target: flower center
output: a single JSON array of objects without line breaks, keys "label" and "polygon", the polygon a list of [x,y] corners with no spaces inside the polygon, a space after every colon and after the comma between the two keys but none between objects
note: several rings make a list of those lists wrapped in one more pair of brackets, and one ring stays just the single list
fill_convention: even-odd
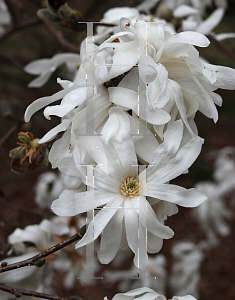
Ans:
[{"label": "flower center", "polygon": [[121,193],[127,196],[129,195],[131,197],[138,196],[140,192],[141,186],[138,180],[133,177],[127,177],[123,183],[121,185]]}]

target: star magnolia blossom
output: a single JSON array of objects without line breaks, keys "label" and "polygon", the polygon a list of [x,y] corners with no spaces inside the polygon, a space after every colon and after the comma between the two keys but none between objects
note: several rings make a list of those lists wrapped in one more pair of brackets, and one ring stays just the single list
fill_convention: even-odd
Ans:
[{"label": "star magnolia blossom", "polygon": [[[114,300],[131,300],[135,299],[142,300],[167,300],[165,296],[159,294],[153,290],[149,288],[145,287],[141,288],[140,288],[121,294],[117,294],[111,299]],[[189,295],[185,296],[179,297],[177,296],[175,296],[171,299],[174,300],[196,300],[193,296]],[[106,296],[104,299],[104,300],[108,300]]]},{"label": "star magnolia blossom", "polygon": [[[88,39],[81,44],[81,64],[74,81],[72,81],[58,79],[58,82],[64,89],[51,96],[43,97],[38,99],[28,106],[25,113],[25,121],[29,122],[33,114],[45,106],[44,115],[49,121],[53,115],[61,118],[61,123],[49,131],[43,138],[39,140],[39,143],[44,143],[51,140],[60,132],[70,130],[74,131],[79,127],[84,127],[83,134],[86,133],[86,123],[93,120],[94,124],[94,129],[96,129],[108,115],[108,109],[110,105],[108,98],[107,88],[104,86],[97,86],[93,77],[91,62],[92,57],[97,46],[93,45],[92,40]],[[63,99],[59,105],[48,106],[50,104],[61,99]],[[92,109],[95,114],[86,114],[87,111]]]},{"label": "star magnolia blossom", "polygon": [[208,200],[199,207],[195,208],[193,212],[194,217],[195,217],[199,224],[202,228],[207,238],[210,245],[215,245],[218,241],[216,235],[217,233],[222,236],[228,236],[231,230],[229,226],[225,220],[231,218],[233,214],[226,206],[223,200],[223,197],[229,189],[227,189],[227,184],[215,184],[211,182],[200,182],[194,186],[200,191],[204,193],[208,196]]},{"label": "star magnolia blossom", "polygon": [[41,59],[31,62],[24,67],[24,71],[30,74],[35,75],[39,75],[37,78],[30,82],[28,86],[31,87],[40,87],[42,86],[48,81],[52,74],[56,69],[56,68],[65,63],[67,68],[70,72],[74,72],[76,69],[76,67],[79,63],[80,59],[80,55],[72,53],[60,53],[62,54],[58,54],[54,55],[51,59]]},{"label": "star magnolia blossom", "polygon": [[[187,190],[181,187],[169,184],[169,181],[183,173],[189,168],[201,151],[202,139],[198,137],[191,138],[184,146],[180,147],[183,134],[183,124],[181,120],[177,121],[169,127],[164,136],[164,141],[156,150],[148,168],[138,174],[138,164],[134,144],[130,134],[130,124],[127,115],[121,109],[114,108],[110,110],[110,117],[102,129],[100,139],[104,148],[102,164],[94,167],[94,190],[82,193],[71,190],[66,190],[61,194],[59,199],[53,202],[52,209],[59,216],[72,216],[101,207],[95,217],[93,222],[89,225],[86,233],[76,246],[78,248],[94,241],[102,233],[101,245],[98,257],[102,263],[107,264],[114,258],[118,250],[122,245],[121,241],[126,238],[128,245],[135,254],[134,264],[143,270],[146,266],[146,250],[151,253],[156,253],[161,249],[163,239],[171,238],[174,233],[170,228],[164,225],[165,217],[177,212],[175,204],[187,207],[194,207],[206,200],[205,196],[194,189]],[[84,183],[86,183],[86,173],[81,165],[81,155],[76,147],[74,151],[75,163]],[[93,188],[93,180],[88,180],[87,185]],[[147,249],[145,249],[146,231],[147,229]],[[94,239],[92,233],[94,225]]]},{"label": "star magnolia blossom", "polygon": [[186,294],[190,294],[194,296],[194,297],[198,297],[198,284],[200,277],[200,269],[201,263],[203,259],[203,255],[201,249],[196,245],[190,242],[183,241],[175,244],[172,249],[172,252],[174,259],[171,276],[170,275],[169,285],[171,290],[173,294],[176,294],[181,296]]},{"label": "star magnolia blossom", "polygon": [[[218,88],[229,89],[235,89],[235,70],[225,67],[215,66],[201,62],[198,51],[192,46],[207,47],[209,44],[209,40],[201,34],[196,32],[183,32],[173,35],[164,29],[164,25],[160,22],[158,23],[138,21],[133,26],[128,19],[122,18],[120,21],[120,26],[116,29],[116,33],[97,48],[94,63],[96,67],[94,73],[95,79],[98,84],[118,81],[109,88],[109,101],[121,107],[125,110],[131,109],[143,119],[149,123],[152,124],[157,134],[162,138],[165,124],[181,118],[193,136],[193,132],[188,122],[193,119],[198,110],[216,122],[218,118],[218,113],[214,104],[222,105],[222,98],[213,92]],[[146,115],[143,109],[138,113],[138,99],[145,104],[145,98],[138,94],[139,82],[139,75],[146,85],[146,90],[143,95],[147,94]],[[143,73],[138,72],[137,64]]]},{"label": "star magnolia blossom", "polygon": [[[8,241],[16,253],[20,253],[21,255],[3,259],[9,264],[16,263],[32,257],[49,248],[55,243],[53,240],[53,235],[61,236],[69,233],[69,229],[66,225],[52,222],[48,220],[44,220],[38,225],[32,225],[26,226],[24,230],[18,228],[8,237]],[[7,285],[13,286],[17,288],[46,293],[53,293],[54,291],[50,288],[53,277],[52,266],[51,264],[47,264],[42,268],[34,268],[29,266],[24,268],[21,268],[0,274],[0,282]],[[13,295],[0,291],[0,300],[11,300]],[[58,259],[57,254],[53,254],[47,257],[47,261],[54,263]],[[26,246],[25,242],[33,243],[33,246]],[[22,296],[22,300],[27,300],[28,296]]]}]

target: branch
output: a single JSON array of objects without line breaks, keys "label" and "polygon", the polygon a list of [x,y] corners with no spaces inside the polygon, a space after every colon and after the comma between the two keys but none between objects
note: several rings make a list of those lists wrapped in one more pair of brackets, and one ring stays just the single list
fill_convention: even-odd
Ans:
[{"label": "branch", "polygon": [[222,52],[228,56],[232,59],[235,60],[235,52],[232,50],[223,45],[222,43],[215,39],[212,35],[209,35],[207,36],[213,45]]},{"label": "branch", "polygon": [[[46,250],[26,260],[8,265],[0,268],[0,273],[1,273],[12,270],[27,266],[34,266],[37,261],[42,258],[44,258],[57,251],[74,242],[82,238],[82,236],[78,233],[65,240]],[[60,298],[47,298],[50,299],[62,299]]]},{"label": "branch", "polygon": [[10,13],[12,21],[13,27],[16,27],[18,24],[18,19],[15,11],[14,6],[12,2],[13,1],[7,0],[5,0],[5,4],[7,5],[8,10]]},{"label": "branch", "polygon": [[24,67],[24,64],[19,61],[10,55],[0,52],[0,58],[2,58],[9,61],[11,63],[17,67],[21,69]]},{"label": "branch", "polygon": [[48,294],[40,293],[32,291],[25,290],[13,288],[14,287],[10,287],[0,284],[0,290],[10,293],[17,296],[18,294],[20,297],[20,293],[22,295],[38,297],[39,298],[55,300],[69,300],[69,298],[65,297],[60,297],[56,295],[52,295]]},{"label": "branch", "polygon": [[45,21],[44,22],[45,26],[47,27],[49,31],[57,40],[61,45],[69,49],[71,49],[71,50],[79,53],[80,49],[80,48],[71,43],[64,38],[60,33],[56,31],[52,25]]},{"label": "branch", "polygon": [[18,123],[12,126],[7,132],[0,140],[0,149],[14,133],[24,122],[23,120],[21,121],[22,120],[17,120]]},{"label": "branch", "polygon": [[10,36],[19,31],[35,25],[40,25],[42,23],[40,19],[36,18],[33,18],[33,19],[29,21],[17,26],[18,27],[13,27],[13,28],[9,30],[4,34],[0,37],[0,42],[2,42],[9,38]]}]

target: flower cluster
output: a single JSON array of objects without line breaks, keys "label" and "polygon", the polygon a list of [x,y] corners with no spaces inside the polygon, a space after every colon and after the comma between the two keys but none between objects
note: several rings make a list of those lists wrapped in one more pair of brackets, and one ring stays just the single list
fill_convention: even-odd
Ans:
[{"label": "flower cluster", "polygon": [[[198,51],[193,46],[206,47],[210,44],[205,36],[196,32],[182,32],[174,35],[168,31],[162,22],[149,22],[138,20],[132,24],[129,19],[121,18],[119,25],[114,29],[115,33],[97,47],[88,36],[81,46],[81,63],[74,82],[59,81],[64,89],[55,95],[38,99],[27,108],[25,117],[28,122],[34,112],[45,106],[44,114],[49,120],[51,115],[61,117],[61,123],[46,134],[39,142],[43,143],[54,138],[58,132],[65,131],[64,135],[54,143],[49,155],[49,159],[53,167],[57,167],[66,176],[67,186],[58,199],[53,202],[52,209],[59,216],[72,216],[93,210],[95,214],[94,220],[89,224],[85,237],[75,246],[78,248],[91,243],[101,235],[101,242],[98,257],[102,263],[107,264],[113,259],[120,248],[126,245],[135,253],[134,264],[142,269],[146,268],[147,252],[156,253],[161,249],[163,240],[173,237],[173,231],[164,224],[166,218],[178,212],[177,206],[194,207],[202,203],[207,197],[195,189],[188,190],[168,183],[169,181],[186,172],[200,153],[203,140],[198,137],[194,117],[198,110],[216,122],[218,115],[215,104],[221,105],[223,99],[213,92],[218,88],[234,89],[234,69],[206,64],[200,60]],[[63,98],[60,104],[52,106],[46,105]],[[147,246],[143,245],[147,235]]]},{"label": "flower cluster", "polygon": [[[232,34],[214,35],[213,30],[222,18],[226,7],[226,1],[214,1],[217,8],[205,19],[206,4],[213,1],[161,1],[156,17],[149,15],[149,10],[160,1],[146,1],[135,8],[117,8],[108,10],[101,21],[117,25],[107,28],[98,26],[96,35],[87,37],[80,46],[80,54],[57,54],[50,59],[41,59],[26,65],[25,71],[38,77],[30,83],[29,87],[39,87],[46,83],[56,68],[65,63],[70,73],[66,80],[57,79],[63,89],[53,95],[39,98],[27,107],[24,121],[29,122],[34,113],[43,108],[46,120],[56,115],[61,121],[38,141],[36,145],[52,141],[61,133],[50,149],[49,160],[53,168],[58,168],[61,174],[46,173],[40,177],[36,189],[36,201],[41,208],[50,207],[58,217],[52,221],[44,220],[40,225],[28,226],[24,230],[18,229],[8,238],[15,252],[25,258],[29,253],[43,251],[55,239],[60,240],[62,235],[69,235],[78,230],[77,216],[87,213],[86,231],[75,247],[78,251],[76,256],[71,248],[54,259],[52,265],[55,270],[66,270],[65,287],[72,288],[75,275],[85,273],[84,285],[92,282],[87,279],[89,264],[84,265],[84,246],[93,245],[95,240],[100,241],[97,255],[101,264],[109,264],[116,256],[120,249],[127,246],[134,255],[134,265],[129,271],[109,274],[109,281],[114,281],[125,273],[132,277],[136,271],[136,267],[159,280],[150,287],[146,281],[130,284],[122,284],[120,289],[138,288],[124,294],[116,294],[113,299],[150,299],[167,300],[164,295],[166,288],[165,258],[161,255],[148,259],[148,254],[158,253],[162,248],[163,240],[173,238],[174,232],[167,224],[167,219],[178,212],[178,206],[195,208],[194,214],[207,232],[210,241],[215,236],[210,223],[214,223],[214,227],[219,227],[223,236],[230,230],[222,220],[229,215],[219,198],[231,189],[234,182],[234,165],[224,163],[229,156],[221,152],[217,161],[215,179],[220,182],[217,187],[209,183],[199,184],[194,188],[189,189],[170,183],[174,179],[187,172],[200,153],[204,141],[198,134],[195,116],[198,111],[217,122],[218,116],[216,105],[222,106],[222,97],[214,92],[218,89],[235,89],[235,70],[227,67],[212,65],[200,57],[197,47],[208,47],[210,43],[206,35],[211,35],[218,40],[235,36]],[[182,242],[172,248],[175,262],[169,284],[175,295],[171,300],[196,300],[200,264],[203,258],[201,246]],[[19,163],[28,158],[30,163],[37,149],[32,147],[33,136],[25,133],[20,148],[28,151]],[[35,283],[33,288],[39,290],[43,288]],[[137,288],[139,283],[149,287]],[[51,284],[50,269],[47,281]],[[224,179],[228,170],[232,175]],[[24,276],[33,276],[31,271]],[[194,296],[184,296],[189,293]]]}]

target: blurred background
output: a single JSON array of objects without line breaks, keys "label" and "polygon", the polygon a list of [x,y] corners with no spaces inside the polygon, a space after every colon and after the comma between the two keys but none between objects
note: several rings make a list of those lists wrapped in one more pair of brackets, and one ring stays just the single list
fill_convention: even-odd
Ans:
[{"label": "blurred background", "polygon": [[[56,82],[57,76],[62,78],[66,71],[64,66],[59,67],[46,84],[40,88],[28,88],[27,86],[34,77],[24,72],[24,66],[34,60],[41,58],[50,58],[58,53],[67,52],[76,53],[82,40],[86,37],[86,32],[82,30],[78,31],[52,24],[48,27],[42,21],[37,18],[37,10],[45,6],[44,1],[36,0],[9,1],[12,14],[12,25],[5,26],[5,31],[0,37],[0,123],[0,251],[4,250],[7,244],[7,238],[17,227],[22,228],[28,225],[37,224],[44,218],[48,218],[52,215],[49,210],[38,207],[34,200],[35,196],[34,187],[38,177],[41,173],[51,170],[50,166],[39,166],[34,170],[28,170],[22,174],[11,172],[9,151],[16,147],[18,131],[31,131],[35,137],[41,137],[61,120],[54,118],[49,121],[45,119],[41,111],[37,112],[29,123],[23,123],[23,117],[26,107],[37,98],[50,95],[60,90],[60,86]],[[217,90],[223,99],[223,107],[218,107],[219,117],[217,124],[198,112],[195,120],[199,130],[199,134],[205,141],[202,151],[198,159],[190,169],[189,174],[182,175],[173,182],[189,189],[199,181],[212,180],[214,164],[214,156],[209,153],[227,146],[235,146],[235,91]],[[230,235],[221,238],[217,246],[204,252],[205,257],[200,269],[199,292],[201,300],[215,299],[226,300],[234,300],[235,290],[235,233],[233,229],[235,225],[235,217],[226,221],[231,229]],[[166,268],[170,270],[172,263],[171,247],[175,241],[183,239],[197,243],[206,236],[196,221],[192,217],[192,209],[185,209],[180,207],[178,214],[170,218],[166,222],[175,232],[174,239],[166,240],[160,253],[165,255],[167,259]],[[117,284],[111,284],[105,280],[97,280],[97,284],[93,287],[82,287],[78,279],[71,291],[64,290],[59,282],[64,273],[60,273],[55,276],[52,284],[57,294],[64,296],[76,294],[85,299],[102,299],[106,295],[110,300],[118,291]],[[71,0],[68,5],[80,11],[85,20],[99,21],[108,8],[126,6],[134,7],[142,2],[135,0],[92,1]],[[235,68],[235,59],[225,53],[215,45],[211,44],[207,49],[200,49],[200,54],[211,63]],[[231,0],[222,22],[216,27],[215,32],[235,32],[235,1]],[[235,58],[235,39],[223,40],[223,45],[232,52]],[[224,199],[226,204],[235,216],[235,208],[231,206],[231,194]],[[125,268],[132,264],[132,258],[116,267],[114,269]],[[103,269],[112,270],[110,266],[102,266],[98,275],[102,274]],[[63,42],[58,37],[58,33],[63,37]]]}]

